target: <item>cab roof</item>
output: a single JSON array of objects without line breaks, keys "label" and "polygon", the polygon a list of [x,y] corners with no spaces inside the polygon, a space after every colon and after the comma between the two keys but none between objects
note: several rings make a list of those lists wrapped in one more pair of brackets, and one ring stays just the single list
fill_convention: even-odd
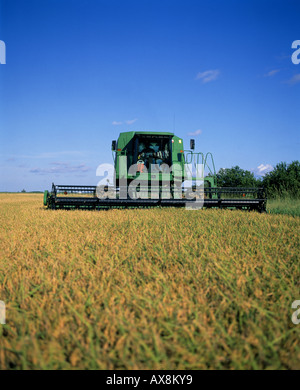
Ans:
[{"label": "cab roof", "polygon": [[135,135],[144,135],[142,134],[149,135],[165,135],[174,136],[174,133],[168,132],[163,132],[145,131],[134,131],[130,132],[122,132],[121,131],[120,136],[124,134],[129,135],[129,134],[133,137]]}]

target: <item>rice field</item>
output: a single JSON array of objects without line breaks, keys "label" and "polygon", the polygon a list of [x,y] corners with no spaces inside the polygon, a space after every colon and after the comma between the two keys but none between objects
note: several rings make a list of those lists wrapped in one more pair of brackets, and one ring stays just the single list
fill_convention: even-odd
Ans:
[{"label": "rice field", "polygon": [[6,325],[0,325],[0,369],[268,369],[300,369],[300,326],[292,322],[292,302],[300,299],[299,235],[300,218],[292,215],[221,210],[148,209],[140,210],[81,211],[45,210],[42,205],[43,194],[0,194],[0,299],[6,304]]}]

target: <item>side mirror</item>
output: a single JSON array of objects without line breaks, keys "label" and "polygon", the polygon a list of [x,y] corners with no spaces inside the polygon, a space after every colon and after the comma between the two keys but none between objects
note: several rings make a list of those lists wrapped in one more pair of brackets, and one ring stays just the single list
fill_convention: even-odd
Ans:
[{"label": "side mirror", "polygon": [[116,140],[113,140],[112,142],[112,146],[111,147],[112,151],[115,151],[116,149]]},{"label": "side mirror", "polygon": [[190,139],[190,149],[193,150],[195,149],[195,140],[194,139]]}]

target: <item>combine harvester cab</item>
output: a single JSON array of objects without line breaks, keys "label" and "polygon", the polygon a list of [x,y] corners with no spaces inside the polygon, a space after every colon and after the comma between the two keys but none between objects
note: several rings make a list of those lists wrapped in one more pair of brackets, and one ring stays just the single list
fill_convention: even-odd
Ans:
[{"label": "combine harvester cab", "polygon": [[[114,173],[113,184],[94,186],[66,185],[57,185],[53,184],[51,192],[45,191],[44,196],[44,205],[51,209],[94,209],[159,207],[185,207],[197,204],[197,208],[221,208],[251,210],[262,212],[266,211],[266,198],[263,188],[221,188],[217,187],[215,166],[212,154],[208,153],[194,152],[195,140],[190,140],[190,150],[184,150],[183,140],[172,133],[166,132],[125,132],[120,134],[118,141],[112,141],[112,149],[114,160]],[[208,174],[205,178],[204,173]]]}]

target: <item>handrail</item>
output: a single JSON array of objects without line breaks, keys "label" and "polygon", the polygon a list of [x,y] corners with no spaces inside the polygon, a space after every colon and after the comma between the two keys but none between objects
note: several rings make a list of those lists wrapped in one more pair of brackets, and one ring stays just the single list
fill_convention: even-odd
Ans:
[{"label": "handrail", "polygon": [[[194,168],[196,165],[203,164],[204,169],[207,167],[211,175],[216,176],[216,172],[215,167],[213,156],[211,152],[207,152],[205,156],[202,152],[193,152],[189,150],[184,150],[184,153],[185,165],[194,164]],[[212,169],[210,166],[208,162],[209,158],[210,158],[212,166]],[[201,157],[201,161],[200,163],[200,159]]]}]

